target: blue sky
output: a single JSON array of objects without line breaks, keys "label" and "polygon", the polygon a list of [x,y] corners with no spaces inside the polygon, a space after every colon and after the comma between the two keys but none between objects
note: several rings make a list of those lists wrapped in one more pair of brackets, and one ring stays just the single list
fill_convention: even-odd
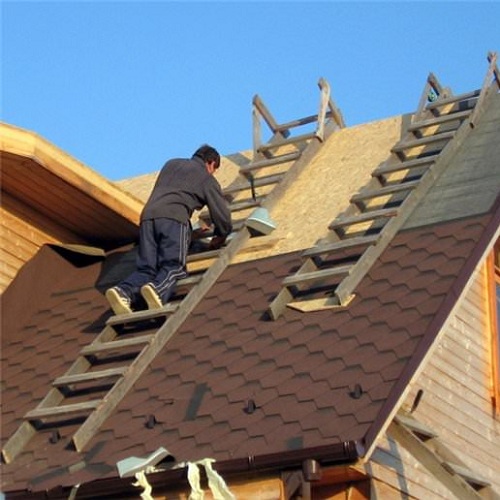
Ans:
[{"label": "blue sky", "polygon": [[428,74],[432,71],[457,94],[481,87],[487,68],[486,52],[500,50],[500,2],[429,2],[241,1],[43,1],[3,0],[1,7],[1,120],[35,132],[109,179],[116,180],[158,170],[169,157],[188,156],[202,143],[209,142],[225,155],[252,148],[251,101],[257,93],[280,123],[316,113],[319,100],[318,79],[323,76],[331,85],[333,99],[342,112],[347,125],[355,125],[415,110]]}]

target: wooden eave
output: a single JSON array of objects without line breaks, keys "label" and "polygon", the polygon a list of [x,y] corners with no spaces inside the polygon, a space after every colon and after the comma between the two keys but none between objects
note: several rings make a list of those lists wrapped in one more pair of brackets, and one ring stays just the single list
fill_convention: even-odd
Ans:
[{"label": "wooden eave", "polygon": [[143,204],[138,200],[36,134],[13,126],[1,123],[0,130],[1,189],[4,196],[3,205],[8,209],[10,199],[27,206],[46,218],[59,224],[90,244],[109,248],[129,242],[136,238],[140,214]]}]

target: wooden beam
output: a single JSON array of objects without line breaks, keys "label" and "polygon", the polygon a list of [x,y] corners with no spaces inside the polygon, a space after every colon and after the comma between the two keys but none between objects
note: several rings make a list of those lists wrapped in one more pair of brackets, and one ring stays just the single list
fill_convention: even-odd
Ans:
[{"label": "wooden beam", "polygon": [[396,441],[410,453],[440,482],[459,499],[464,500],[478,500],[482,498],[463,478],[455,473],[445,466],[437,455],[426,447],[424,443],[407,428],[395,419],[390,425],[388,429],[388,435]]}]

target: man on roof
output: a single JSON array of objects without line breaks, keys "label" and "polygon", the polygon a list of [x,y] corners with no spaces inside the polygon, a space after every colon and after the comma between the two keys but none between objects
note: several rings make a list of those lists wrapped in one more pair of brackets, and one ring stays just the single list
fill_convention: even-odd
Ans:
[{"label": "man on roof", "polygon": [[210,242],[209,249],[217,249],[221,247],[232,230],[231,215],[219,183],[213,175],[220,165],[220,155],[216,149],[206,144],[196,150],[191,159],[180,158],[168,160],[160,172],[151,194],[141,214],[139,232],[139,248],[135,271],[121,282],[106,291],[105,295],[115,315],[131,313],[141,295],[150,309],[160,308],[167,303],[175,289],[176,282],[180,279],[187,277],[186,260],[192,232],[190,220],[194,210],[199,210],[207,205],[214,228],[214,234]]}]

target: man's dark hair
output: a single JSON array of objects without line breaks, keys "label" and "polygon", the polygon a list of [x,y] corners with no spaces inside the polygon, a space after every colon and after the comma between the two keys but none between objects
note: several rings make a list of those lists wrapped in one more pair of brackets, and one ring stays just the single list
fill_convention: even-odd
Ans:
[{"label": "man's dark hair", "polygon": [[193,157],[197,157],[201,158],[205,162],[210,162],[215,161],[215,169],[219,168],[220,164],[220,156],[217,150],[207,144],[203,144],[205,145],[200,146],[193,155]]}]

